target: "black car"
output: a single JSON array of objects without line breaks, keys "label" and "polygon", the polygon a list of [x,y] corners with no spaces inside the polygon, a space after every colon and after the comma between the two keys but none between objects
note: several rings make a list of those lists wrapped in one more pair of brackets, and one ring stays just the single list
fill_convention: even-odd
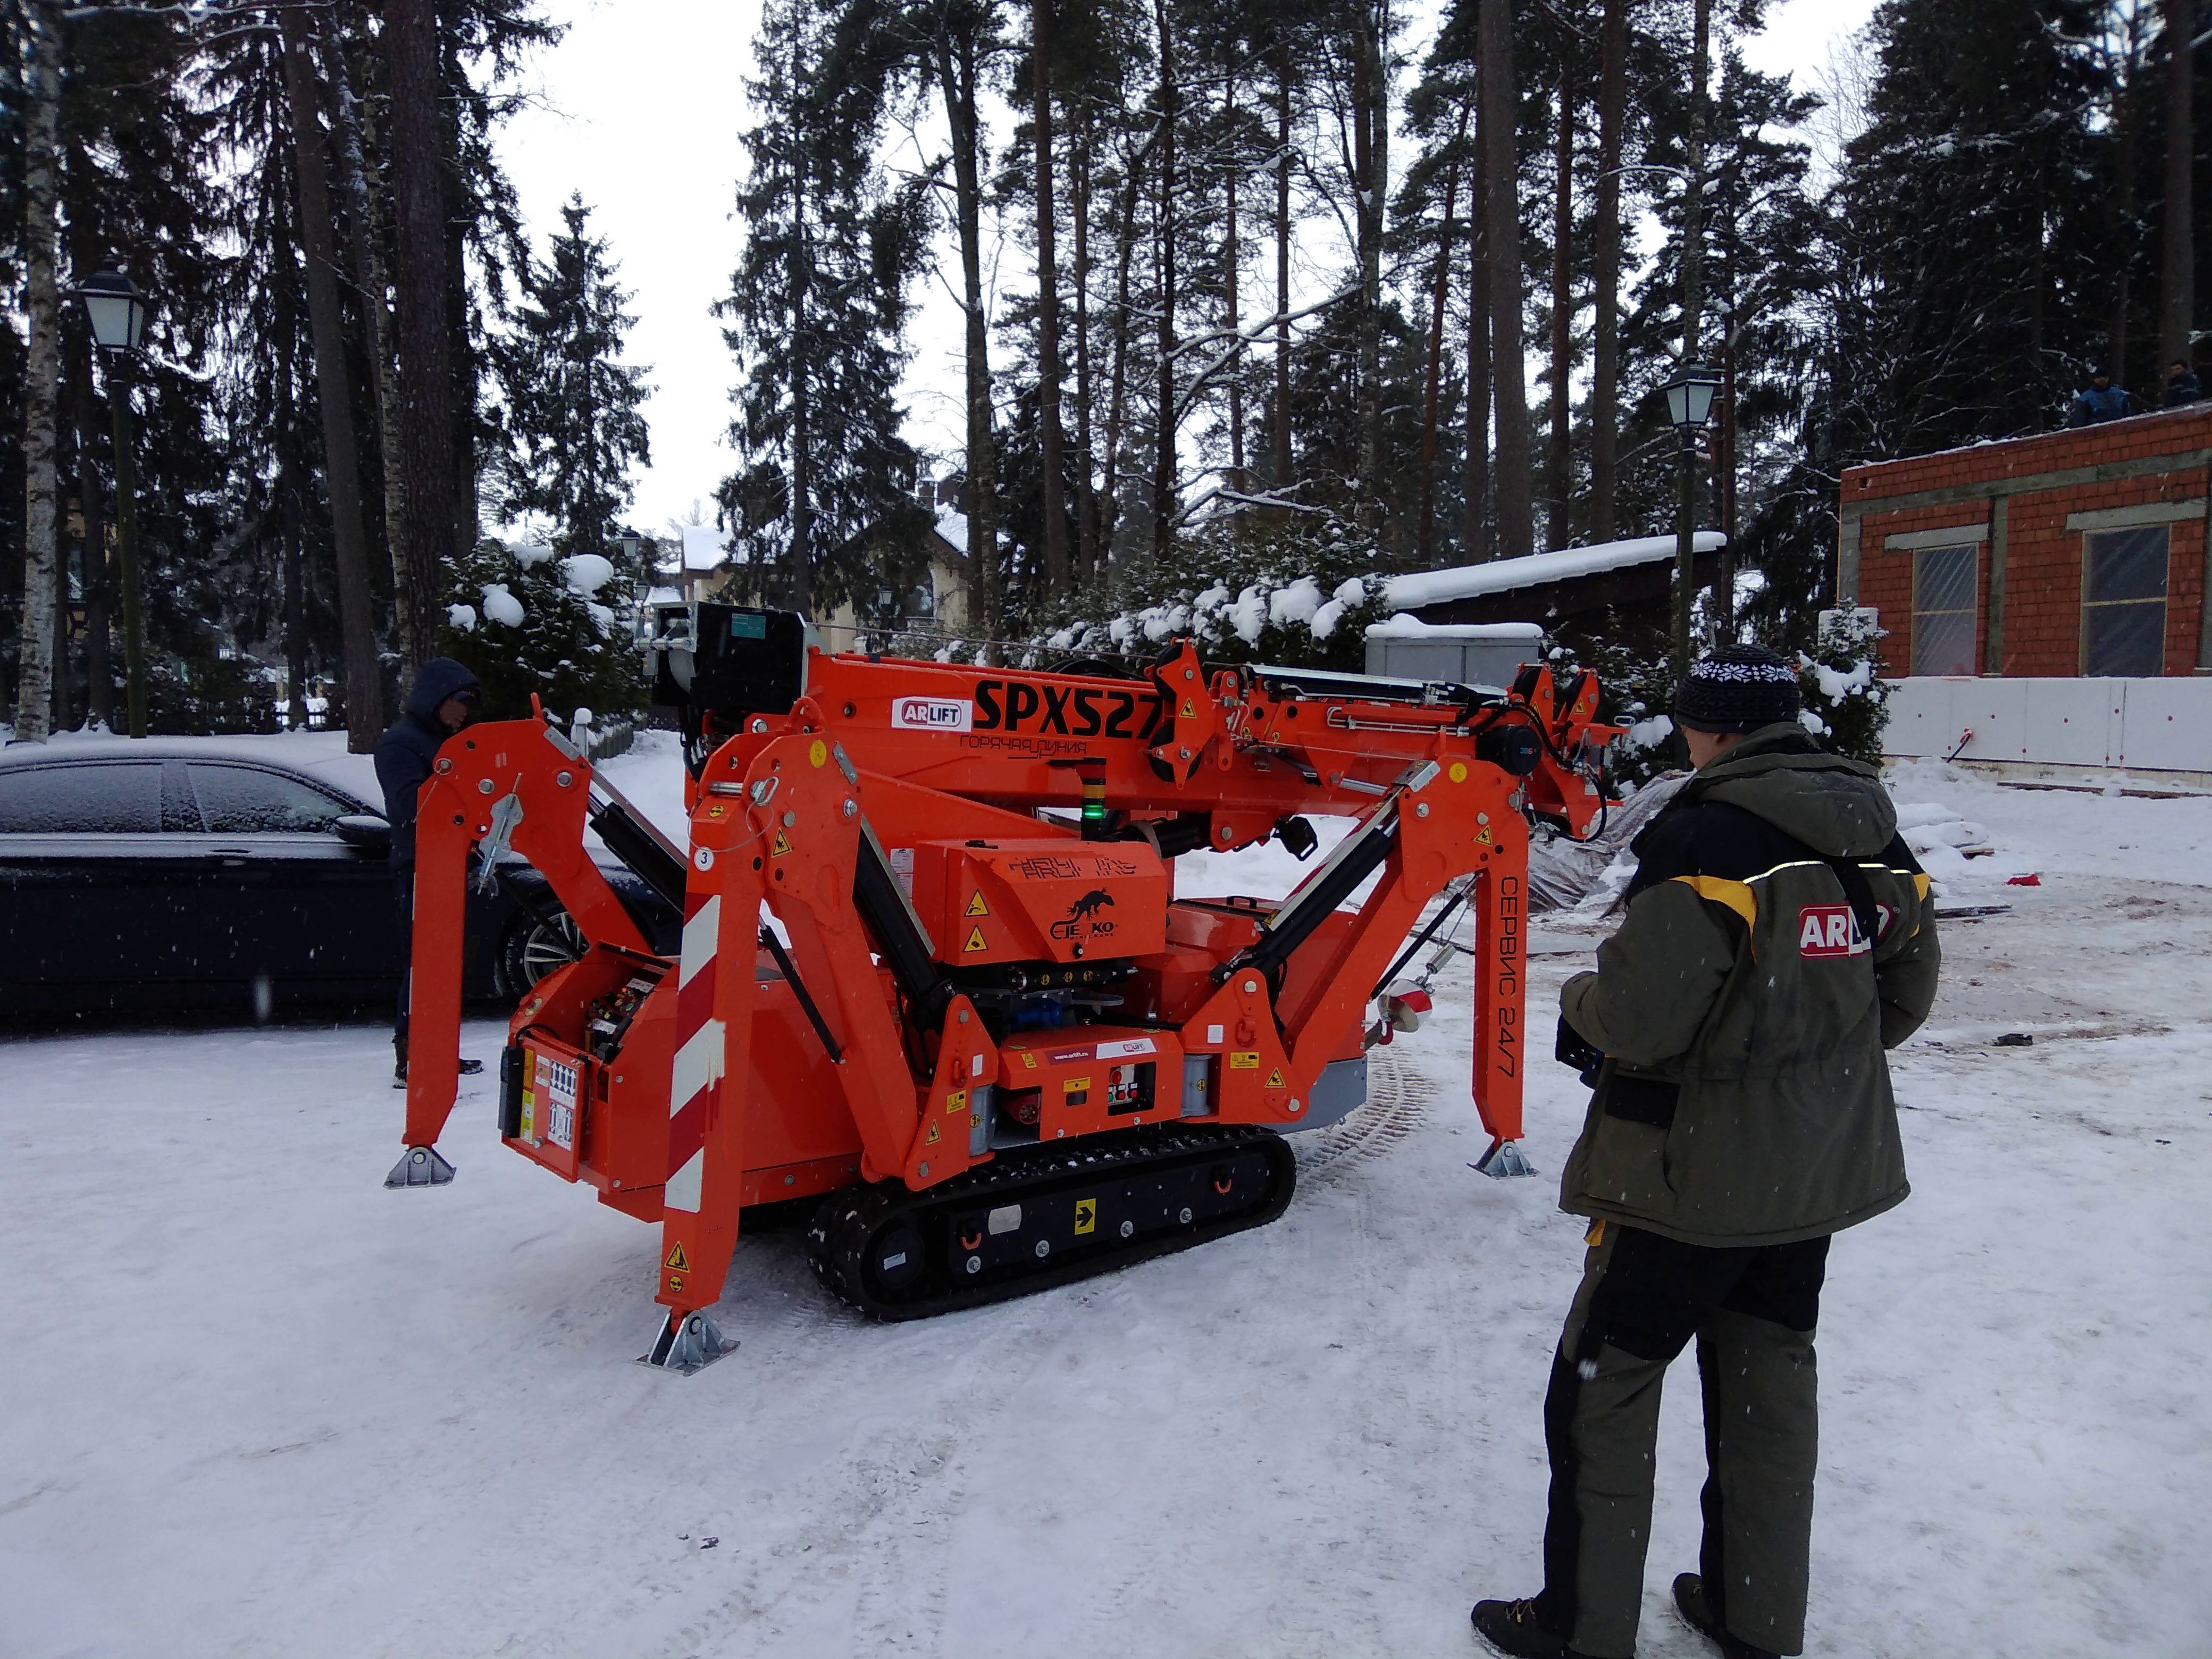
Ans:
[{"label": "black car", "polygon": [[[288,1004],[391,1001],[404,967],[388,854],[389,830],[380,812],[331,779],[265,759],[242,745],[145,742],[14,747],[0,754],[0,1014],[198,1008],[260,1016]],[[469,881],[464,995],[509,1000],[578,950],[576,932],[542,877],[520,859],[502,860],[491,893]],[[667,905],[624,867],[606,873],[650,939],[671,938],[678,921]]]}]

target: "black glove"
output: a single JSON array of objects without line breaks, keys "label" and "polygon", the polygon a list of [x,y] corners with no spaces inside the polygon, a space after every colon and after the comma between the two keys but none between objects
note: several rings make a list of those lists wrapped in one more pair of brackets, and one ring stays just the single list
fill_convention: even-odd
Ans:
[{"label": "black glove", "polygon": [[1577,1031],[1562,1014],[1559,1019],[1555,1041],[1555,1059],[1577,1071],[1584,1085],[1595,1087],[1605,1057],[1602,1052],[1591,1044]]}]

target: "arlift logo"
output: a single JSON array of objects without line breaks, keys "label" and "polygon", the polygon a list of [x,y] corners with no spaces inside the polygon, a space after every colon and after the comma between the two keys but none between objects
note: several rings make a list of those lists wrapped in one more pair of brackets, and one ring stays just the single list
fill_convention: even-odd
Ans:
[{"label": "arlift logo", "polygon": [[891,710],[891,725],[896,729],[964,733],[973,730],[974,705],[969,700],[905,696],[894,699]]},{"label": "arlift logo", "polygon": [[1806,905],[1800,912],[1800,954],[1807,958],[1849,957],[1866,953],[1873,948],[1859,929],[1848,904]]}]

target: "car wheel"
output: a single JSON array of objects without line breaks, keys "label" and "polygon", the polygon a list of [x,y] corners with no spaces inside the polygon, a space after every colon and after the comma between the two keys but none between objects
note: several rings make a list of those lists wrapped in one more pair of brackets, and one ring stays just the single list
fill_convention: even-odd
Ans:
[{"label": "car wheel", "polygon": [[509,931],[501,957],[502,980],[508,994],[520,997],[555,969],[580,958],[586,947],[579,928],[564,910],[544,921],[526,915]]}]

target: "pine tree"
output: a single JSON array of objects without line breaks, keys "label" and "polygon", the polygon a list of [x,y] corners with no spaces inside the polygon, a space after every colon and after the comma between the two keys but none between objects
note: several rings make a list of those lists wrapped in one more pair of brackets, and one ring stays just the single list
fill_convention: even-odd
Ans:
[{"label": "pine tree", "polygon": [[2102,317],[2112,287],[2104,223],[2108,133],[2100,133],[2102,89],[2093,45],[2099,0],[1889,0],[1869,25],[1875,67],[1867,128],[1852,143],[1837,193],[1831,295],[1838,403],[1846,455],[1902,455],[2051,425],[2080,368],[2105,348]]},{"label": "pine tree", "polygon": [[647,430],[640,409],[647,393],[644,368],[620,362],[625,334],[636,320],[624,310],[629,296],[617,287],[605,240],[587,231],[588,209],[577,194],[562,209],[564,229],[552,237],[544,262],[531,261],[520,272],[522,295],[507,331],[490,340],[487,351],[499,396],[497,472],[507,514],[542,514],[551,522],[553,546],[561,553],[592,552],[613,558],[626,580],[642,573],[626,568],[617,549],[617,520],[632,500],[631,467],[649,464]]},{"label": "pine tree", "polygon": [[730,295],[716,306],[744,378],[732,397],[741,411],[731,431],[744,465],[717,490],[722,524],[741,544],[739,580],[751,591],[810,613],[875,590],[871,564],[887,531],[912,541],[924,530],[911,493],[915,457],[900,435],[898,338],[924,229],[923,180],[890,189],[872,161],[890,68],[883,36],[864,0],[827,13],[805,0],[774,0],[763,17],[757,72],[748,89],[763,118],[744,136],[750,165],[737,200],[750,234]]}]

